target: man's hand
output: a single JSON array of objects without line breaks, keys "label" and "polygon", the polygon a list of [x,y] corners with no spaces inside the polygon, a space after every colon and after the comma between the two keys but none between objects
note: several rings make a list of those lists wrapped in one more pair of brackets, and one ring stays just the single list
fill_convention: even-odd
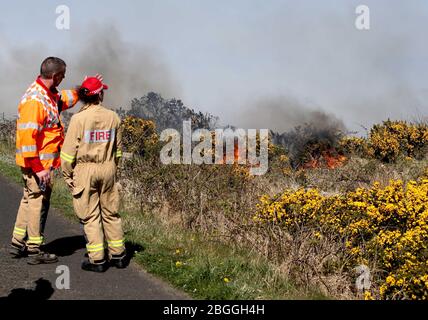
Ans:
[{"label": "man's hand", "polygon": [[51,181],[51,175],[49,170],[44,170],[37,173],[36,174],[39,179],[41,185],[48,186],[50,185]]}]

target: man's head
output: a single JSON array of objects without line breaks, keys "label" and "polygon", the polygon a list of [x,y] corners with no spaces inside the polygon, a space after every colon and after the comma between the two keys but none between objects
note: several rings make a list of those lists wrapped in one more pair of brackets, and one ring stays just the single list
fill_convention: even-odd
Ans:
[{"label": "man's head", "polygon": [[60,84],[65,77],[66,67],[66,63],[62,59],[55,57],[48,57],[42,62],[40,70],[41,79],[45,80],[52,81],[51,86],[55,88]]}]

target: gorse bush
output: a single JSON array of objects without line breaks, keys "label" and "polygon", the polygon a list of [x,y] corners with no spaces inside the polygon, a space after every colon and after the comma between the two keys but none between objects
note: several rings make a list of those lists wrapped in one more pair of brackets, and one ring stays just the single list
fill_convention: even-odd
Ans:
[{"label": "gorse bush", "polygon": [[159,142],[158,136],[156,132],[156,127],[153,121],[143,119],[130,116],[126,116],[122,121],[123,137],[122,136],[123,141],[124,151],[141,155],[147,155],[148,152],[154,151],[154,150]]},{"label": "gorse bush", "polygon": [[361,157],[367,157],[369,152],[368,147],[367,139],[359,137],[353,137],[345,136],[347,137],[343,137],[339,142],[339,145],[342,150],[347,154],[352,154],[357,155]]},{"label": "gorse bush", "polygon": [[293,237],[303,228],[312,231],[315,238],[328,237],[341,244],[343,249],[342,256],[349,261],[344,266],[349,273],[357,266],[362,264],[376,267],[374,277],[376,286],[365,296],[386,299],[428,299],[428,180],[424,179],[419,183],[412,181],[405,185],[400,181],[391,181],[389,185],[383,188],[377,182],[369,189],[360,188],[355,191],[340,195],[325,196],[317,189],[287,190],[276,196],[262,196],[254,220],[262,224],[273,223],[282,227]]},{"label": "gorse bush", "polygon": [[374,125],[370,132],[369,139],[369,153],[374,157],[383,161],[390,162],[396,160],[400,154],[408,157],[419,158],[428,150],[428,124],[410,124],[405,121],[391,121],[389,120],[380,125]]},{"label": "gorse bush", "polygon": [[367,138],[346,137],[341,140],[340,144],[346,152],[372,158],[378,159],[384,162],[395,162],[400,156],[419,159],[425,156],[428,151],[428,125],[424,123],[413,124],[405,121],[395,121],[387,120],[381,124],[377,124],[372,127]]}]

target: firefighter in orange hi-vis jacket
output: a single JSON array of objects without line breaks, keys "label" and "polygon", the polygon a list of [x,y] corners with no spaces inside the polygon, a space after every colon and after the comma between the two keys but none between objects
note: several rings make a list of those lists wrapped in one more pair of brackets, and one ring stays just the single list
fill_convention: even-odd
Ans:
[{"label": "firefighter in orange hi-vis jacket", "polygon": [[45,253],[40,248],[44,241],[43,235],[49,207],[51,191],[53,170],[60,167],[60,153],[64,138],[64,130],[60,118],[60,112],[74,106],[78,101],[77,90],[64,90],[59,93],[56,89],[65,77],[66,65],[64,61],[55,57],[49,57],[42,62],[40,76],[32,83],[22,98],[18,108],[18,113],[16,137],[16,162],[21,168],[24,185],[24,193],[19,208],[14,228],[10,252],[16,258],[23,257],[28,255],[30,264],[52,263],[58,260],[54,254]]},{"label": "firefighter in orange hi-vis jacket", "polygon": [[125,247],[121,218],[118,211],[120,202],[119,195],[119,185],[116,179],[117,166],[122,155],[121,147],[122,142],[120,126],[121,120],[115,112],[106,108],[102,104],[104,92],[108,87],[101,82],[102,78],[90,77],[83,82],[78,91],[79,100],[84,104],[80,111],[72,116],[61,153],[61,162],[63,176],[73,195],[73,203],[76,214],[83,225],[87,241],[88,260],[82,262],[82,269],[87,271],[100,272],[105,272],[109,265],[119,268],[125,268],[128,262]]}]

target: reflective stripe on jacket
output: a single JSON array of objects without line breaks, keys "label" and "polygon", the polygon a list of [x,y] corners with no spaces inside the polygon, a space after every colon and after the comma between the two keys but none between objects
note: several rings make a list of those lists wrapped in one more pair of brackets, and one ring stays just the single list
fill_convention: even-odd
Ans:
[{"label": "reflective stripe on jacket", "polygon": [[59,94],[51,93],[38,78],[28,89],[22,98],[18,108],[18,113],[16,139],[16,164],[25,168],[31,167],[26,158],[30,158],[39,157],[44,168],[47,169],[60,167],[60,152],[64,139],[64,130],[61,121],[58,106],[60,103],[62,111],[72,107],[79,101],[76,90],[64,90]]}]

